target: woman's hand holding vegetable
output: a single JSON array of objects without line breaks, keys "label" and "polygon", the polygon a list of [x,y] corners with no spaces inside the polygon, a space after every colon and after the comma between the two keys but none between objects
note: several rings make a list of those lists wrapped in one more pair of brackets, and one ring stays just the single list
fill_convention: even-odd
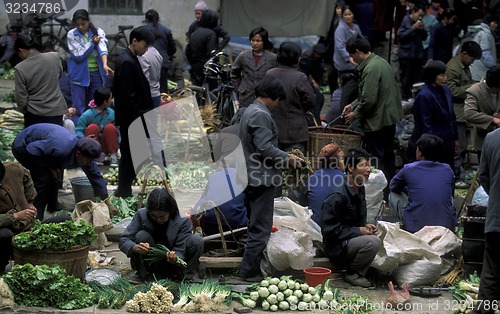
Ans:
[{"label": "woman's hand holding vegetable", "polygon": [[166,258],[169,263],[174,264],[177,262],[177,257],[175,251],[169,251],[171,252],[166,252]]},{"label": "woman's hand holding vegetable", "polygon": [[141,254],[147,254],[150,248],[149,243],[145,243],[141,242],[142,243],[136,244],[132,247],[132,251]]}]

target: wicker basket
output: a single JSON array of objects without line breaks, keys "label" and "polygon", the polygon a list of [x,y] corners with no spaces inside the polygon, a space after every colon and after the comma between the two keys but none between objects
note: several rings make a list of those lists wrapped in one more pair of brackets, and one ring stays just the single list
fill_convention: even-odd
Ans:
[{"label": "wicker basket", "polygon": [[89,250],[89,246],[80,246],[64,251],[54,251],[40,250],[22,249],[16,246],[15,242],[12,240],[13,248],[13,255],[15,264],[23,265],[29,263],[33,265],[57,265],[66,270],[67,276],[72,275],[82,280],[84,279],[87,263],[88,254]]},{"label": "wicker basket", "polygon": [[309,127],[309,131],[308,154],[310,158],[314,158],[318,157],[319,153],[324,146],[330,143],[335,143],[341,147],[345,151],[351,148],[361,147],[363,134],[362,133],[350,130],[340,127]]}]

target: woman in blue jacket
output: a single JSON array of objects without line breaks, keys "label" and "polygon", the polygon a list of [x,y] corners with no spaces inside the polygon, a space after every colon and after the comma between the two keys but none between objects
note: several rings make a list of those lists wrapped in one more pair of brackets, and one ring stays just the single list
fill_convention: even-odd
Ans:
[{"label": "woman in blue jacket", "polygon": [[455,152],[458,151],[458,137],[456,119],[451,93],[447,85],[446,66],[442,61],[432,61],[423,68],[423,77],[426,84],[416,97],[412,110],[414,115],[415,127],[411,138],[408,156],[412,162],[415,160],[415,144],[422,134],[426,133],[436,135],[444,141],[442,158],[441,162],[449,164],[452,169],[454,169],[454,160]]},{"label": "woman in blue jacket", "polygon": [[87,11],[83,9],[78,9],[73,15],[73,21],[75,28],[68,32],[68,45],[70,52],[70,58],[68,61],[68,72],[71,84],[71,90],[73,107],[76,109],[76,113],[73,117],[73,122],[77,123],[78,119],[85,110],[87,105],[92,98],[96,90],[104,85],[106,81],[106,75],[114,72],[109,67],[107,63],[108,50],[107,47],[107,40],[103,30],[94,26],[91,22]]}]

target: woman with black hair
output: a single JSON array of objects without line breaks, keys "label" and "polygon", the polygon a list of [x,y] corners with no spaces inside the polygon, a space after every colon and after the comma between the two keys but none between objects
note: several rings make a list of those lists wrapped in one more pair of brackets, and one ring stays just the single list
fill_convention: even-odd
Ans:
[{"label": "woman with black hair", "polygon": [[302,72],[298,70],[299,59],[302,53],[302,49],[297,43],[291,42],[283,42],[278,49],[277,58],[279,66],[268,71],[267,74],[278,79],[283,83],[286,93],[286,100],[280,100],[280,104],[274,109],[272,114],[278,130],[279,140],[278,148],[288,152],[295,148],[301,150],[304,154],[308,140],[308,125],[306,117],[306,112],[313,108],[316,98],[312,87],[306,75]]},{"label": "woman with black hair", "polygon": [[68,110],[64,97],[59,86],[59,78],[62,74],[63,70],[61,60],[56,52],[41,53],[39,43],[28,35],[20,34],[16,39],[14,45],[14,49],[23,61],[22,61],[15,66],[15,100],[19,109],[24,115],[24,127],[39,123],[50,123],[63,126],[63,116]]},{"label": "woman with black hair", "polygon": [[433,134],[439,137],[443,140],[443,150],[442,159],[437,161],[449,164],[452,169],[454,169],[454,157],[459,148],[456,118],[451,93],[447,85],[446,65],[440,61],[432,61],[423,68],[423,77],[426,84],[416,97],[412,109],[415,125],[409,145],[408,154],[409,161],[415,161],[415,155],[416,143],[423,133]]},{"label": "woman with black hair", "polygon": [[[167,277],[172,279],[183,275],[185,280],[192,280],[198,265],[198,260],[203,252],[203,241],[200,236],[192,233],[192,223],[188,218],[180,216],[179,209],[174,197],[165,188],[157,188],[150,193],[148,197],[146,207],[138,210],[130,223],[120,237],[119,249],[131,259],[131,268],[137,271],[137,279],[143,280],[153,275],[158,279]],[[155,262],[149,263],[143,260],[154,244],[161,244],[167,247],[171,252],[166,253],[165,259]],[[187,263],[186,268],[175,263],[178,257]]]},{"label": "woman with black hair", "polygon": [[168,70],[169,70],[171,61],[172,61],[177,50],[175,42],[172,35],[172,31],[165,26],[159,23],[160,18],[158,13],[155,9],[150,9],[145,13],[146,26],[153,31],[155,37],[155,41],[153,45],[159,52],[163,59],[161,68],[160,81],[160,90],[163,94],[168,92]]},{"label": "woman with black hair", "polygon": [[107,75],[114,72],[108,65],[108,50],[107,45],[108,41],[104,31],[100,28],[96,28],[90,20],[88,12],[83,9],[78,9],[73,15],[72,21],[76,27],[68,32],[68,45],[70,52],[70,57],[68,61],[68,72],[71,84],[72,103],[77,112],[72,118],[76,125],[79,118],[87,108],[87,104],[89,103],[97,89],[105,85]]},{"label": "woman with black hair", "polygon": [[254,89],[264,76],[268,70],[277,66],[276,55],[270,51],[274,45],[269,40],[268,31],[261,26],[255,28],[250,32],[249,37],[251,49],[242,51],[233,63],[231,67],[231,78],[234,89],[238,92],[239,107],[248,107],[256,98],[254,93]]}]

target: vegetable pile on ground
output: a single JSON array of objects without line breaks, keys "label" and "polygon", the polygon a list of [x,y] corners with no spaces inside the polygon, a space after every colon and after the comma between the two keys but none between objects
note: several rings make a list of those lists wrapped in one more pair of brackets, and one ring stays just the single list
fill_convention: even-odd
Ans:
[{"label": "vegetable pile on ground", "polygon": [[90,245],[90,243],[97,239],[97,236],[92,225],[81,220],[77,221],[69,220],[58,223],[50,223],[42,224],[38,219],[34,226],[30,231],[20,233],[13,238],[16,246],[21,249],[57,251],[63,251],[73,247],[86,246]]},{"label": "vegetable pile on ground", "polygon": [[[139,195],[136,195],[125,198],[113,196],[110,196],[110,202],[120,211],[112,217],[112,223],[116,223],[126,218],[134,216],[138,208],[139,200]],[[143,198],[147,200],[147,195]]]},{"label": "vegetable pile on ground", "polygon": [[200,284],[181,283],[179,290],[179,300],[173,305],[172,310],[174,312],[222,312],[231,301],[231,288],[228,286],[220,284],[217,282],[207,280]]},{"label": "vegetable pile on ground", "polygon": [[79,279],[73,276],[66,276],[66,271],[57,265],[53,266],[41,265],[34,266],[29,263],[24,265],[14,265],[13,270],[2,277],[13,292],[16,304],[21,304],[25,306],[42,307],[54,307],[62,309],[77,309],[89,307],[94,303],[94,294],[88,285],[81,283]]},{"label": "vegetable pile on ground", "polygon": [[204,162],[177,162],[179,163],[168,164],[167,169],[168,176],[171,186],[174,188],[199,189],[205,188],[208,178],[210,174],[211,170],[208,163]]},{"label": "vegetable pile on ground", "polygon": [[473,310],[477,303],[477,299],[478,295],[480,278],[477,274],[471,274],[468,279],[461,280],[454,285],[452,289],[452,297],[459,302],[458,303],[455,313],[469,313]]},{"label": "vegetable pile on ground", "polygon": [[[121,277],[118,277],[110,283],[106,285],[93,281],[87,283],[91,287],[95,294],[95,300],[98,308],[104,308],[121,309],[124,304],[129,300],[132,300],[134,296],[139,292],[145,293],[151,290],[153,283],[147,283],[139,285],[134,285],[125,280]],[[178,284],[167,279],[163,279],[155,282],[155,284],[158,284],[166,288],[170,291],[174,291],[178,289]]]},{"label": "vegetable pile on ground", "polygon": [[12,131],[16,136],[24,127],[24,115],[20,112],[16,110],[10,109],[4,112],[4,113],[0,115],[0,128],[5,130]]},{"label": "vegetable pile on ground", "polygon": [[146,292],[139,292],[134,295],[133,299],[126,302],[126,308],[128,312],[132,312],[136,313],[140,312],[155,313],[170,313],[173,305],[173,294],[166,288],[154,282],[150,290]]},{"label": "vegetable pile on ground", "polygon": [[246,294],[232,293],[232,297],[245,306],[250,308],[254,308],[259,305],[264,311],[293,310],[308,311],[329,310],[333,313],[342,313],[346,309],[350,310],[350,313],[371,313],[371,306],[368,298],[354,294],[344,298],[338,288],[332,290],[329,279],[322,284],[312,287],[300,280],[295,280],[290,276],[283,276],[279,278],[273,277],[269,277],[256,284],[247,287]]}]

